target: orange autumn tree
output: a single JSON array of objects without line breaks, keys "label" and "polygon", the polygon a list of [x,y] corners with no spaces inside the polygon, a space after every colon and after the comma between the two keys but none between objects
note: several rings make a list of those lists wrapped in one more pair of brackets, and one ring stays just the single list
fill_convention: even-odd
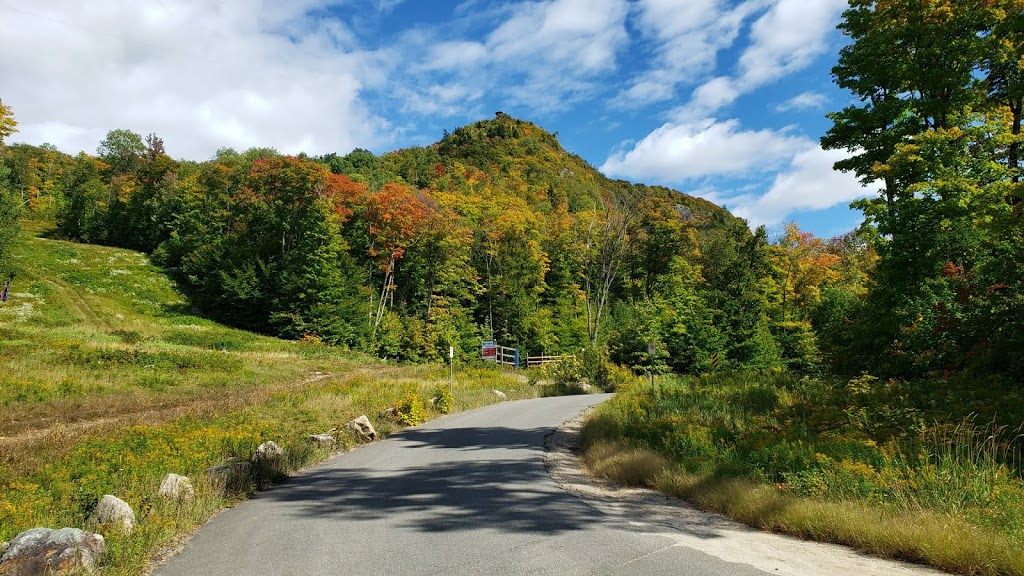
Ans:
[{"label": "orange autumn tree", "polygon": [[371,332],[374,337],[388,307],[393,305],[395,270],[397,262],[402,259],[406,251],[420,240],[427,229],[427,225],[435,212],[414,189],[402,184],[388,183],[383,186],[380,191],[367,196],[365,216],[369,225],[370,243],[368,253],[381,275],[379,287],[375,287],[372,272],[370,279],[370,320]]},{"label": "orange autumn tree", "polygon": [[[779,284],[781,296],[782,321],[793,319],[803,319],[810,307],[819,300],[821,287],[839,276],[838,267],[842,258],[830,251],[824,241],[809,232],[802,232],[795,223],[790,223],[785,226],[783,234],[774,247],[774,259],[777,267],[781,270],[782,280]],[[795,316],[792,312],[793,307],[801,312]]]}]

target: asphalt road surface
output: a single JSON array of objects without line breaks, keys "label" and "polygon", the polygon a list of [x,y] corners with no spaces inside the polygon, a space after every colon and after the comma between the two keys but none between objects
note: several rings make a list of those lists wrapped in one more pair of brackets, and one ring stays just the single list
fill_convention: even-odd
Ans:
[{"label": "asphalt road surface", "polygon": [[177,554],[155,572],[163,576],[240,575],[473,575],[572,574],[742,576],[767,573],[745,564],[730,563],[687,546],[654,530],[604,514],[556,486],[545,471],[543,455],[545,435],[584,409],[607,398],[601,394],[508,402],[448,417],[397,433],[388,439],[333,458],[215,517]]}]

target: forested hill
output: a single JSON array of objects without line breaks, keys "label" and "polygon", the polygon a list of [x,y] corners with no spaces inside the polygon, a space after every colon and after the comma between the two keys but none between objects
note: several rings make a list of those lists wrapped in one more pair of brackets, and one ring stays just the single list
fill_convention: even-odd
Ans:
[{"label": "forested hill", "polygon": [[376,185],[398,178],[420,189],[451,190],[474,195],[500,193],[514,196],[525,201],[534,209],[549,212],[564,203],[569,212],[579,212],[612,203],[620,203],[632,198],[653,198],[672,203],[683,220],[694,220],[698,223],[721,222],[734,219],[727,211],[708,201],[665,188],[608,179],[582,158],[565,150],[555,136],[535,124],[498,112],[493,119],[479,121],[444,134],[442,140],[432,146],[403,149],[382,156],[379,162],[372,162],[370,152],[358,151],[343,157],[329,155],[323,158],[334,172],[372,182]]},{"label": "forested hill", "polygon": [[494,118],[458,128],[433,145],[377,155],[358,149],[344,156],[284,156],[271,149],[221,150],[205,163],[172,159],[157,134],[145,138],[126,130],[111,130],[93,155],[67,156],[51,148],[18,144],[2,149],[4,187],[25,199],[29,218],[52,219],[61,238],[144,250],[177,277],[194,305],[214,318],[242,327],[291,338],[314,338],[408,361],[441,360],[452,346],[466,359],[478,356],[481,339],[493,339],[531,354],[556,354],[587,349],[610,352],[617,361],[634,366],[648,363],[647,343],[657,344],[659,365],[684,372],[709,367],[714,357],[721,366],[768,367],[789,361],[796,337],[779,320],[797,317],[798,299],[780,297],[779,274],[763,231],[752,233],[746,223],[711,203],[663,188],[610,180],[559,144],[555,136],[532,124],[498,112]]}]

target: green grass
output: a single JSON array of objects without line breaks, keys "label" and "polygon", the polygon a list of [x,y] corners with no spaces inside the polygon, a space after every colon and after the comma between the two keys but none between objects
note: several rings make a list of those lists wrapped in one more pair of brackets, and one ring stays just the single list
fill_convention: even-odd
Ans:
[{"label": "green grass", "polygon": [[[365,413],[384,436],[402,424],[377,417],[379,412],[413,396],[424,401],[417,419],[441,414],[425,401],[448,382],[447,368],[439,366],[402,366],[316,343],[285,341],[219,325],[194,314],[168,277],[138,252],[27,236],[13,254],[18,271],[10,301],[0,306],[0,475],[0,541],[34,526],[90,528],[88,518],[100,496],[113,493],[133,506],[139,521],[133,534],[108,533],[107,575],[138,574],[222,507],[288,473],[327,456],[304,441],[305,435],[343,428],[346,421]],[[536,389],[510,374],[482,367],[457,368],[452,412],[496,402],[492,389],[501,389],[512,399],[536,396]],[[205,476],[204,469],[227,458],[250,459],[257,445],[271,439],[285,448],[287,457],[272,469],[258,469],[227,493]],[[156,494],[161,480],[169,472],[190,476],[196,484],[196,499],[185,505],[162,501]],[[353,446],[357,441],[343,432],[334,433],[342,446]]]},{"label": "green grass", "polygon": [[624,484],[653,487],[760,528],[853,546],[880,555],[925,563],[964,574],[1024,574],[1024,478],[1021,473],[1019,429],[999,424],[999,420],[968,417],[951,409],[944,422],[928,418],[930,404],[911,385],[862,377],[841,384],[781,375],[721,374],[699,378],[665,379],[655,399],[650,388],[637,382],[600,407],[583,428],[584,460],[594,472]]}]

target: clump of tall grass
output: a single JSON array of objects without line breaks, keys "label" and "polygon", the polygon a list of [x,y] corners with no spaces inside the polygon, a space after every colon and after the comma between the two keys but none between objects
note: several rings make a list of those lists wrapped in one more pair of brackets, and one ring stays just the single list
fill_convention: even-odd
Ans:
[{"label": "clump of tall grass", "polygon": [[656,393],[641,384],[627,387],[593,414],[582,430],[585,463],[597,473],[625,484],[654,487],[759,527],[807,537],[848,544],[877,554],[923,562],[965,574],[1024,574],[1024,477],[1022,473],[1022,430],[991,421],[979,424],[977,416],[927,425],[902,383],[863,376],[841,384],[784,375],[719,374],[702,378],[668,379]]}]

